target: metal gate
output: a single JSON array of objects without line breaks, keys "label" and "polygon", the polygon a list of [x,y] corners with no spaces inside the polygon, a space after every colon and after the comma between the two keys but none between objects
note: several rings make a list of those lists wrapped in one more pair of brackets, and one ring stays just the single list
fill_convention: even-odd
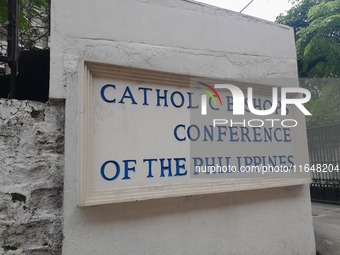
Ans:
[{"label": "metal gate", "polygon": [[7,12],[8,20],[3,24],[0,23],[0,70],[4,70],[4,74],[6,74],[6,68],[5,64],[9,65],[10,71],[10,89],[9,98],[14,98],[16,90],[16,79],[18,68],[17,64],[18,62],[18,42],[19,20],[19,0],[8,0],[7,3],[4,1],[0,4],[7,4],[7,6],[1,6],[7,8]]},{"label": "metal gate", "polygon": [[318,166],[321,168],[315,168],[312,172],[312,182],[310,188],[312,201],[320,201],[336,203],[340,203],[340,131],[340,123],[321,127],[316,127],[307,129],[308,143],[309,147],[310,165]]}]

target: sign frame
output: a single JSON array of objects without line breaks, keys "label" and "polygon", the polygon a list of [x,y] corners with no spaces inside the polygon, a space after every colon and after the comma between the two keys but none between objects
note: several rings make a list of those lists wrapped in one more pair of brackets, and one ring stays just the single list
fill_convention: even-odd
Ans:
[{"label": "sign frame", "polygon": [[[310,183],[310,179],[308,175],[292,177],[263,178],[253,178],[225,179],[221,181],[203,183],[185,184],[129,188],[101,191],[91,189],[91,171],[93,150],[91,141],[93,140],[91,108],[92,110],[92,85],[94,76],[114,78],[118,76],[132,77],[135,79],[144,81],[149,79],[154,80],[156,76],[158,83],[170,85],[175,84],[189,87],[190,76],[131,67],[120,66],[92,61],[81,61],[80,65],[78,94],[79,140],[78,146],[79,151],[78,186],[78,206],[82,207],[106,204],[125,202],[174,197],[210,194],[261,189],[301,185]],[[300,123],[295,132],[300,141],[296,141],[295,154],[299,162],[309,163],[308,149],[306,139],[305,123],[303,114],[298,114],[294,109],[294,117]]]}]

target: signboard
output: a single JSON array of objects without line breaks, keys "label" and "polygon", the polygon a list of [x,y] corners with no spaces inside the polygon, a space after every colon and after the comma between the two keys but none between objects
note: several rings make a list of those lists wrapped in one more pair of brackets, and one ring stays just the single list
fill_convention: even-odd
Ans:
[{"label": "signboard", "polygon": [[[79,194],[79,205],[83,206],[170,197],[256,189],[304,184],[309,182],[309,175],[300,169],[308,161],[304,117],[300,110],[295,107],[285,106],[283,112],[281,101],[272,97],[272,88],[268,86],[253,85],[253,99],[246,104],[244,114],[240,115],[234,98],[230,91],[214,89],[212,80],[175,74],[89,62],[85,62],[79,86],[80,145]],[[254,117],[249,102],[253,102],[254,109],[263,110],[273,107],[274,101],[278,103],[271,115]],[[234,86],[245,92],[248,85],[234,82]],[[243,100],[250,98],[248,93]]]}]

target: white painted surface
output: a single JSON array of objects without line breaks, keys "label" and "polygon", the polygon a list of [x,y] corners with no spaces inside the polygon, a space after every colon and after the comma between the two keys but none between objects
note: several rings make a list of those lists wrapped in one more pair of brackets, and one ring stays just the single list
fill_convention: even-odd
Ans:
[{"label": "white painted surface", "polygon": [[[208,109],[208,115],[202,117],[199,105],[202,91],[198,88],[200,84],[186,76],[131,68],[125,68],[90,62],[85,62],[83,78],[80,85],[79,100],[81,104],[79,110],[80,122],[79,195],[79,205],[83,206],[180,196],[208,194],[288,186],[309,183],[309,174],[292,168],[291,164],[302,165],[309,160],[305,140],[304,117],[296,107],[287,106],[288,113],[285,117],[280,115],[280,105],[275,113],[268,116],[255,116],[246,112],[244,116],[233,116],[226,97],[231,96],[226,90],[219,90],[222,104],[218,106],[219,110]],[[245,127],[224,125],[225,133],[216,127],[211,130],[213,134],[211,138],[205,137],[204,127],[208,128],[213,125],[213,119],[228,118],[228,121],[240,122],[242,118],[249,120]],[[263,108],[265,100],[272,100],[268,86],[255,86],[254,99]],[[222,172],[208,175],[196,169],[212,164],[221,167],[233,167]],[[279,166],[285,166],[286,170],[280,172],[272,171],[261,172],[261,166],[268,167],[270,161]],[[299,124],[294,128],[286,128],[277,121],[280,119],[295,119]],[[201,137],[194,141],[189,140],[188,132],[195,137],[197,133],[189,127],[199,127]],[[258,166],[258,172],[243,173],[245,164]],[[263,119],[263,127],[252,129],[252,123],[258,126],[258,118]],[[179,103],[178,92],[183,96],[183,106],[173,106]],[[265,132],[273,133],[271,138],[265,138]],[[255,134],[257,131],[262,134],[261,142]],[[161,160],[168,166],[163,172]],[[144,93],[140,88],[148,88],[147,97]],[[276,120],[276,124],[266,121],[267,119]],[[172,103],[172,95],[176,95],[177,99]],[[247,137],[242,135],[243,131],[248,131]],[[157,100],[158,92],[161,96],[162,100]],[[304,148],[299,149],[300,143]]]},{"label": "white painted surface", "polygon": [[[219,78],[239,78],[256,80],[262,78],[292,78],[295,86],[297,75],[293,31],[285,27],[234,13],[184,1],[146,0],[104,0],[100,1],[80,0],[54,0],[52,4],[51,71],[51,82],[50,97],[55,98],[66,98],[66,117],[64,207],[64,238],[63,254],[71,255],[78,254],[266,254],[314,254],[314,241],[308,185],[254,191],[154,200],[85,208],[77,208],[77,178],[79,142],[77,138],[79,129],[77,112],[80,76],[79,65],[84,58],[112,64],[185,74]],[[284,80],[281,86],[289,84]]]},{"label": "white painted surface", "polygon": [[291,28],[230,11],[216,8],[199,3],[179,0],[127,0],[99,1],[95,2],[90,0],[76,1],[62,1],[52,1],[51,58],[51,81],[50,96],[54,98],[65,97],[69,94],[65,90],[66,84],[60,85],[60,78],[63,74],[64,65],[70,71],[76,67],[81,58],[91,59],[118,65],[138,67],[155,70],[209,77],[228,78],[295,78],[297,70],[293,32]]},{"label": "white painted surface", "polygon": [[[67,204],[64,221],[65,236],[63,250],[63,254],[127,254],[163,254],[167,255],[180,254],[221,254],[234,255],[255,254],[263,255],[284,254],[314,255],[314,240],[310,212],[310,203],[307,185],[287,188],[260,190],[256,191],[176,198],[145,201],[84,208],[71,207]],[[66,198],[66,200],[70,200],[70,194],[66,193]]]}]

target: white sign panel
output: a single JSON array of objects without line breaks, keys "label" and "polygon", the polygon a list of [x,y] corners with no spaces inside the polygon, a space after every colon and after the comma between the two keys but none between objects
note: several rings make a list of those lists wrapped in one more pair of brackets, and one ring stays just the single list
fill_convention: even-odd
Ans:
[{"label": "white sign panel", "polygon": [[[248,104],[243,115],[235,115],[232,94],[221,90],[217,91],[210,85],[197,78],[192,79],[188,76],[86,62],[84,66],[84,75],[80,82],[79,106],[80,122],[80,133],[79,205],[83,206],[178,196],[204,194],[302,184],[308,182],[308,175],[298,168],[308,161],[306,153],[306,141],[303,116],[297,107],[287,107],[285,119],[281,115],[281,100],[271,115],[255,117]],[[273,102],[271,87],[254,90],[253,102],[256,109],[269,109]]]}]

